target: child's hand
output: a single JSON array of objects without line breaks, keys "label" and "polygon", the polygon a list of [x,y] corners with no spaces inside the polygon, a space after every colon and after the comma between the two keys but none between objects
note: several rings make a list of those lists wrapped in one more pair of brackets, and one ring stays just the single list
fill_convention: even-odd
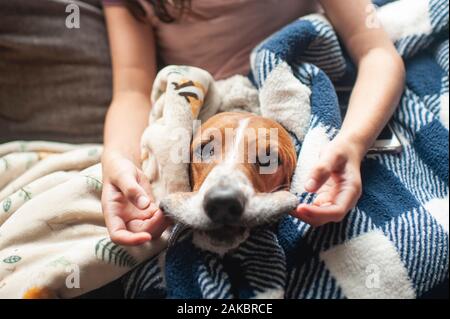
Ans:
[{"label": "child's hand", "polygon": [[160,236],[168,224],[167,220],[160,209],[152,202],[151,193],[151,187],[149,182],[141,170],[136,167],[132,161],[118,154],[108,154],[106,150],[102,160],[103,168],[103,179],[102,206],[106,224],[111,238],[115,243],[125,245],[138,245]]},{"label": "child's hand", "polygon": [[313,192],[319,194],[312,204],[300,204],[292,214],[296,217],[314,226],[319,226],[331,222],[339,222],[345,217],[349,210],[355,206],[361,194],[362,188],[361,183],[360,166],[363,156],[358,146],[338,136],[321,152],[319,161],[313,168],[309,178],[305,186],[306,191]]}]

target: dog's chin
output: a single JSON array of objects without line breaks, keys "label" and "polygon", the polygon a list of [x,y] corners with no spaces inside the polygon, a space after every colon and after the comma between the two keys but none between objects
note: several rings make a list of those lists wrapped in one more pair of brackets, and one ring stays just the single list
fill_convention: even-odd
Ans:
[{"label": "dog's chin", "polygon": [[223,255],[232,250],[235,249],[248,238],[250,232],[249,228],[245,227],[237,226],[222,226],[222,227],[209,230],[194,230],[193,235],[193,241],[195,245],[201,249],[213,252],[218,254]]}]

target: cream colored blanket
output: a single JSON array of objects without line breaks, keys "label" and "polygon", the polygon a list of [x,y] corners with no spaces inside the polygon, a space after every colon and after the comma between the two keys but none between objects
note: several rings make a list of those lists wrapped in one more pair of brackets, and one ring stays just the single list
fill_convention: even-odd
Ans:
[{"label": "cream colored blanket", "polygon": [[100,199],[102,186],[100,159],[102,150],[101,145],[74,145],[46,142],[22,142],[18,141],[0,145],[0,298],[68,298],[77,296],[97,288],[119,277],[144,260],[158,253],[166,246],[167,233],[161,239],[136,247],[121,247],[110,241],[103,219]]}]

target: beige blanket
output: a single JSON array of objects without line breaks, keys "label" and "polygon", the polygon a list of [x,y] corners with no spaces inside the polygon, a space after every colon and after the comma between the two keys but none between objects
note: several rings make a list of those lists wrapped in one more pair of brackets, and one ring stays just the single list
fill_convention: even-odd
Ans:
[{"label": "beige blanket", "polygon": [[119,277],[144,260],[158,253],[166,246],[168,234],[164,233],[161,239],[136,247],[124,247],[116,245],[110,241],[103,219],[100,200],[102,185],[100,158],[102,150],[101,145],[75,145],[46,142],[18,142],[0,144],[0,298],[67,298],[77,296],[99,287]]}]

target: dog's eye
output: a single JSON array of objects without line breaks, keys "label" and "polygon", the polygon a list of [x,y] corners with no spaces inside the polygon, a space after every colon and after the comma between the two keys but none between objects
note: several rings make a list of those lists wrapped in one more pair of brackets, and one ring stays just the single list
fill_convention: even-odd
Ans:
[{"label": "dog's eye", "polygon": [[257,160],[257,165],[260,167],[269,167],[271,164],[271,162],[269,158],[261,159],[263,158],[258,157]]},{"label": "dog's eye", "polygon": [[269,166],[274,165],[278,166],[282,165],[281,156],[280,158],[279,154],[275,154],[271,156],[262,156],[264,157],[258,156],[258,158],[256,160],[256,164],[260,167],[271,167]]},{"label": "dog's eye", "polygon": [[208,143],[200,145],[196,149],[195,154],[197,158],[201,159],[202,162],[206,162],[212,159],[215,153],[213,143]]}]

